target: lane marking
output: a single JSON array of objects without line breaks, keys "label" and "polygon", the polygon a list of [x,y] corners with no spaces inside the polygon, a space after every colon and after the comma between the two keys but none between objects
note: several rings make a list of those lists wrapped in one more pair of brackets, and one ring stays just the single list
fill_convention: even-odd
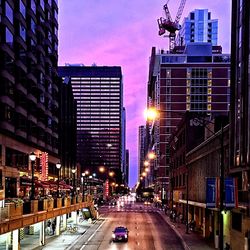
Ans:
[{"label": "lane marking", "polygon": [[81,250],[85,248],[90,240],[91,240],[99,229],[105,222],[105,219],[98,227],[95,231],[84,244],[80,249]]}]

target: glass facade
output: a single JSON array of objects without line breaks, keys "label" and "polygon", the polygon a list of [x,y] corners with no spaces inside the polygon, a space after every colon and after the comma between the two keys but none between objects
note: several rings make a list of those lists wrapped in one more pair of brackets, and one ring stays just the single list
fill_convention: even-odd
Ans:
[{"label": "glass facade", "polygon": [[213,46],[217,45],[218,37],[218,20],[216,19],[211,19],[211,13],[206,9],[197,9],[195,10],[189,14],[189,16],[184,19],[184,22],[180,31],[179,32],[176,40],[178,45],[185,45],[190,42],[207,42],[212,43]]},{"label": "glass facade", "polygon": [[13,10],[7,1],[5,4],[5,14],[9,21],[13,24]]},{"label": "glass facade", "polygon": [[[88,67],[80,66],[76,67],[72,66],[68,66],[64,67],[59,67],[59,75],[63,77],[70,76],[74,98],[77,102],[77,161],[81,164],[82,170],[90,169],[96,171],[100,165],[104,165],[112,169],[120,169],[121,165],[121,154],[122,150],[121,139],[121,132],[122,91],[122,77],[120,67]],[[110,147],[106,146],[108,145],[113,145]]]}]

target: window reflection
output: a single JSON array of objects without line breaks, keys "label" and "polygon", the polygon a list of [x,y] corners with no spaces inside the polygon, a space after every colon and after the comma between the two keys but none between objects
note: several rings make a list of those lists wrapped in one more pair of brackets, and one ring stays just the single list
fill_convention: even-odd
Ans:
[{"label": "window reflection", "polygon": [[9,4],[7,3],[9,2],[6,2],[5,9],[6,16],[11,23],[13,24],[13,10]]},{"label": "window reflection", "polygon": [[31,29],[33,32],[34,34],[35,32],[36,25],[35,22],[31,17],[31,21],[30,25]]},{"label": "window reflection", "polygon": [[20,25],[20,35],[25,42],[26,40],[26,31],[25,27],[21,24]]},{"label": "window reflection", "polygon": [[36,15],[36,5],[35,0],[31,0],[31,8]]},{"label": "window reflection", "polygon": [[26,8],[23,2],[21,1],[23,0],[20,0],[20,4],[19,9],[20,7],[20,12],[25,19],[26,13]]},{"label": "window reflection", "polygon": [[10,30],[6,27],[5,29],[6,43],[10,46],[12,47],[13,45],[13,35]]},{"label": "window reflection", "polygon": [[40,0],[40,5],[44,11],[44,0]]}]

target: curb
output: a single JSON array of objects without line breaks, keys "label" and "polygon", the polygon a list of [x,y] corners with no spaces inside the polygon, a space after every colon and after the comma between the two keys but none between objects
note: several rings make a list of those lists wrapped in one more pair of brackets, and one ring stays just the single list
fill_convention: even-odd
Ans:
[{"label": "curb", "polygon": [[184,249],[187,250],[191,250],[191,249],[187,244],[180,233],[179,232],[175,227],[175,226],[169,223],[169,222],[160,211],[157,211],[157,212],[164,220],[174,231],[180,239]]}]

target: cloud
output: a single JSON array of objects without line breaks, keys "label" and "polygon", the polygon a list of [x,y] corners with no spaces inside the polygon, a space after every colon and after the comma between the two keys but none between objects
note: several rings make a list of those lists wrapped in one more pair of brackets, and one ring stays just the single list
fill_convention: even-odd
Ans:
[{"label": "cloud", "polygon": [[[104,65],[111,66],[116,65],[121,66],[124,78],[124,102],[127,112],[127,145],[130,150],[130,155],[131,159],[130,164],[132,171],[130,178],[131,185],[135,185],[137,178],[136,172],[137,166],[137,140],[138,126],[145,123],[142,114],[146,104],[146,98],[149,58],[152,46],[162,49],[168,49],[168,39],[158,36],[157,18],[164,16],[163,9],[166,0],[68,0],[59,0],[59,64],[62,65],[66,62],[71,63],[82,63],[86,65],[90,65],[95,62],[98,65]],[[212,17],[219,19],[219,42],[223,47],[224,51],[228,52],[230,48],[230,0],[224,0],[217,1],[205,0],[201,1],[193,0],[186,1],[186,5],[182,17],[187,16],[189,12],[197,8],[206,8],[211,11]],[[173,18],[175,17],[180,1],[171,0],[169,8]]]}]

